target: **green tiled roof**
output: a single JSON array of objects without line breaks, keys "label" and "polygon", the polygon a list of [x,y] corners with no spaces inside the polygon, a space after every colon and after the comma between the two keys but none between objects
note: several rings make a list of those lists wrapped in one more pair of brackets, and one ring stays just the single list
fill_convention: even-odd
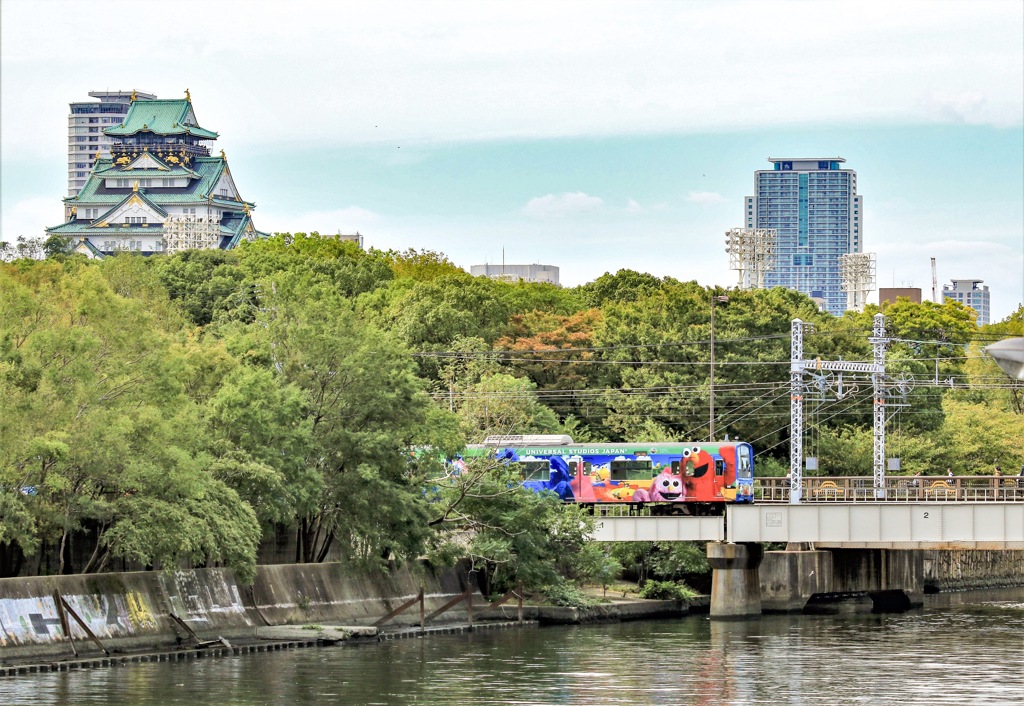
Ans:
[{"label": "green tiled roof", "polygon": [[103,254],[91,241],[83,237],[75,244],[74,249],[77,251],[81,245],[95,258],[104,258]]},{"label": "green tiled roof", "polygon": [[121,137],[134,135],[142,131],[147,131],[160,135],[175,135],[188,134],[201,139],[217,139],[218,133],[200,127],[195,124],[187,124],[190,114],[194,123],[194,115],[190,101],[185,99],[161,99],[157,100],[137,100],[132,103],[121,125],[105,128],[103,133],[115,137]]},{"label": "green tiled roof", "polygon": [[[146,196],[152,203],[166,205],[194,203],[204,203],[210,200],[212,192],[226,168],[225,159],[218,157],[199,157],[192,161],[193,172],[198,178],[191,179],[189,187],[145,188]],[[143,172],[110,172],[113,162],[109,159],[100,159],[95,163],[94,170],[77,196],[65,199],[65,203],[76,205],[80,207],[93,205],[102,206],[108,204],[113,205],[118,203],[127,196],[124,188],[107,188],[104,183],[105,179],[116,175],[122,178],[143,177]],[[216,199],[225,205],[241,207],[241,203]],[[173,173],[160,171],[159,178]]]},{"label": "green tiled roof", "polygon": [[148,226],[136,225],[123,226],[119,224],[105,227],[92,227],[89,221],[72,220],[63,224],[45,229],[48,234],[53,234],[86,236],[94,238],[106,235],[118,235],[123,236],[130,233],[157,235],[164,233],[162,224],[149,224]]},{"label": "green tiled roof", "polygon": [[242,213],[241,217],[231,223],[231,227],[233,232],[224,249],[232,249],[238,246],[239,244],[246,235],[247,230],[251,227],[257,238],[264,239],[270,237],[270,234],[256,230],[252,223],[251,215]]}]

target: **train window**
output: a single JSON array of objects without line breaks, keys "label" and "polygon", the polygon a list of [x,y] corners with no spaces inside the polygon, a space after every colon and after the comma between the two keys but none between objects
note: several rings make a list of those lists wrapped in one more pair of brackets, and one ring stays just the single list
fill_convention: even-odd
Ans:
[{"label": "train window", "polygon": [[726,466],[725,460],[721,458],[717,458],[714,460],[715,468],[715,472],[716,476],[722,476],[725,474]]},{"label": "train window", "polygon": [[671,472],[676,475],[679,475],[680,462],[677,460],[671,462]]},{"label": "train window", "polygon": [[612,460],[610,463],[610,476],[611,480],[619,481],[630,480],[648,480],[653,477],[653,464],[649,459],[635,460]]},{"label": "train window", "polygon": [[748,479],[752,477],[752,451],[750,447],[746,446],[741,446],[737,448],[737,477]]},{"label": "train window", "polygon": [[520,462],[522,475],[525,481],[546,481],[550,480],[550,463],[546,460],[536,460],[534,461],[526,461]]}]

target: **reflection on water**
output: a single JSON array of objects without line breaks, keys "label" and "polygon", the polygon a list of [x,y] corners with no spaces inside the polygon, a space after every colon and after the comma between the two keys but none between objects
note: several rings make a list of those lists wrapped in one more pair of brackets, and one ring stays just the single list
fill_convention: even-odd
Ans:
[{"label": "reflection on water", "polygon": [[574,627],[511,630],[394,641],[368,646],[295,650],[189,662],[135,664],[108,669],[28,676],[0,681],[0,704],[352,704],[474,706],[485,704],[890,704],[1024,704],[1024,588],[1003,591],[929,595],[925,609],[901,615],[772,616],[745,622],[710,622],[706,617]]}]

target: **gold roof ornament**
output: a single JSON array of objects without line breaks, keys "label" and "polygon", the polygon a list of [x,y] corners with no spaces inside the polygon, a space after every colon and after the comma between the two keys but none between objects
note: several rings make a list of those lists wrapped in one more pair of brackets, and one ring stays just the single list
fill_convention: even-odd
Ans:
[{"label": "gold roof ornament", "polygon": [[220,150],[220,155],[222,159],[222,160],[226,160],[226,156],[224,148]]},{"label": "gold roof ornament", "polygon": [[98,149],[94,157],[94,160],[98,160],[101,159],[101,151],[99,150]]},{"label": "gold roof ornament", "polygon": [[249,204],[248,203],[244,203],[244,211],[247,216],[251,215],[250,210]]},{"label": "gold roof ornament", "polygon": [[77,214],[77,207],[73,206],[70,211],[72,218],[76,218]]},{"label": "gold roof ornament", "polygon": [[137,92],[134,88],[133,90],[130,98],[131,102],[135,102],[137,99]]},{"label": "gold roof ornament", "polygon": [[138,192],[139,190],[139,181],[135,180],[133,184],[133,192]]},{"label": "gold roof ornament", "polygon": [[185,96],[187,101],[190,102],[191,102],[191,100],[190,93],[188,88],[186,88],[185,91]]}]

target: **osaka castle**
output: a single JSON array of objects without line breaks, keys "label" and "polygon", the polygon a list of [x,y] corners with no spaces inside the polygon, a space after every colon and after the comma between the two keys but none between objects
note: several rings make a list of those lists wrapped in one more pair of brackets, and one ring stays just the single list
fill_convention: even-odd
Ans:
[{"label": "osaka castle", "polygon": [[232,249],[241,241],[268,237],[254,227],[251,216],[255,204],[242,199],[232,177],[223,149],[218,156],[210,156],[210,146],[219,135],[198,125],[188,90],[183,100],[134,100],[121,124],[103,129],[113,140],[108,159],[98,154],[87,182],[76,196],[64,198],[66,223],[46,229],[47,235],[71,236],[75,251],[96,258],[122,252],[148,254],[195,249]]}]

